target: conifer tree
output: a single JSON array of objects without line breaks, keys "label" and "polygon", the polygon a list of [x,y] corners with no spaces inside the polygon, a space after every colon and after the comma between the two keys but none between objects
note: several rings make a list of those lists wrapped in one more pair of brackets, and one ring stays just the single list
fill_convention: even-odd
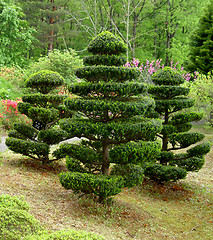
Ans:
[{"label": "conifer tree", "polygon": [[8,148],[16,153],[22,154],[36,160],[42,161],[44,164],[59,159],[51,157],[50,150],[50,146],[58,143],[64,140],[68,137],[66,132],[55,126],[60,118],[67,117],[68,113],[70,116],[70,111],[66,110],[63,101],[67,97],[54,92],[55,88],[59,87],[64,83],[64,79],[56,72],[45,70],[43,70],[30,76],[26,82],[26,87],[31,88],[32,93],[24,95],[22,98],[23,102],[18,103],[18,111],[32,119],[32,125],[20,122],[14,123],[14,129],[8,133],[8,137],[6,140],[6,144]]},{"label": "conifer tree", "polygon": [[183,109],[192,107],[194,104],[194,100],[187,97],[190,89],[180,86],[185,80],[177,71],[168,67],[164,68],[153,75],[152,80],[154,84],[149,89],[149,93],[154,97],[156,104],[155,110],[159,117],[163,118],[163,128],[161,132],[158,136],[162,141],[162,147],[161,152],[155,164],[147,164],[145,170],[145,175],[146,175],[155,180],[160,182],[167,181],[175,181],[186,177],[188,171],[197,171],[201,169],[204,163],[204,155],[210,151],[210,144],[207,142],[201,143],[188,149],[185,153],[178,154],[176,151],[187,148],[194,144],[198,143],[204,139],[204,134],[193,132],[187,132],[193,127],[191,122],[202,120],[202,114],[193,112],[188,113],[180,112]]},{"label": "conifer tree", "polygon": [[65,100],[65,104],[68,109],[72,111],[76,111],[82,114],[82,118],[66,119],[60,121],[60,127],[68,132],[69,136],[83,138],[80,144],[67,144],[61,145],[60,150],[56,151],[55,155],[60,157],[67,155],[67,167],[69,172],[60,173],[60,180],[63,186],[67,189],[71,189],[77,193],[82,192],[87,194],[92,193],[99,197],[100,202],[106,200],[107,198],[120,192],[123,187],[131,187],[142,182],[143,176],[143,170],[139,165],[146,161],[151,161],[159,154],[160,146],[158,142],[154,142],[156,133],[160,131],[161,127],[161,121],[144,118],[143,115],[154,108],[154,102],[151,98],[140,96],[146,93],[146,86],[142,83],[131,81],[139,76],[138,69],[123,67],[126,59],[119,55],[126,52],[126,47],[122,40],[109,32],[103,32],[92,40],[87,49],[92,55],[84,58],[85,67],[76,70],[76,76],[86,81],[84,82],[75,84],[69,87],[70,92],[77,95],[77,98]]},{"label": "conifer tree", "polygon": [[[63,0],[45,0],[41,1],[35,0],[26,1],[24,0],[20,0],[21,5],[25,14],[25,17],[32,27],[33,25],[37,31],[36,36],[39,41],[39,46],[44,50],[52,51],[55,48],[59,49],[59,43],[63,45],[65,49],[64,42],[66,45],[67,36],[67,32],[64,28],[66,24],[65,25],[65,21],[67,17],[67,13],[66,9],[67,5],[67,1]],[[38,47],[37,49],[33,51],[38,51]]]},{"label": "conifer tree", "polygon": [[206,75],[211,71],[213,70],[213,0],[211,0],[209,5],[207,7],[204,15],[200,20],[198,28],[194,33],[192,36],[191,47],[191,49],[189,57],[189,63],[187,67],[191,72],[198,71]]}]

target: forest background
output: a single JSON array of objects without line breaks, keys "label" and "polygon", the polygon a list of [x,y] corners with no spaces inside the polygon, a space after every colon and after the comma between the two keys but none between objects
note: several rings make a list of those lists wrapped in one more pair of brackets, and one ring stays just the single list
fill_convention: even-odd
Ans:
[{"label": "forest background", "polygon": [[190,48],[190,39],[192,34],[197,27],[199,20],[210,1],[198,0],[94,0],[71,0],[67,1],[61,0],[27,1],[22,0],[4,0],[0,2],[1,21],[0,25],[1,29],[0,40],[1,44],[0,57],[0,65],[9,65],[13,64],[24,67],[44,56],[50,51],[54,49],[63,50],[70,48],[76,50],[78,55],[82,57],[87,54],[86,48],[90,40],[101,32],[107,30],[120,36],[128,46],[127,54],[127,60],[138,59],[142,62],[162,59],[162,63],[169,66],[171,62],[178,63],[182,66],[186,63]]}]

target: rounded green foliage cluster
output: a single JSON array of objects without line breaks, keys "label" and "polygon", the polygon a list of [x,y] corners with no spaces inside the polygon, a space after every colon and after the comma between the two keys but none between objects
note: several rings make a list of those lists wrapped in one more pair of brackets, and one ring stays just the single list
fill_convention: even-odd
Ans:
[{"label": "rounded green foliage cluster", "polygon": [[130,163],[135,164],[141,164],[144,162],[154,161],[158,156],[160,153],[160,142],[139,141],[137,142],[130,142],[126,144],[121,144],[117,146],[115,146],[111,151],[110,149],[110,154],[111,162],[119,164],[126,164]]},{"label": "rounded green foliage cluster", "polygon": [[42,71],[35,73],[29,77],[26,81],[26,87],[33,88],[37,90],[39,92],[43,94],[46,94],[53,90],[55,88],[62,85],[64,82],[64,80],[62,76],[56,72],[46,70],[42,70]]},{"label": "rounded green foliage cluster", "polygon": [[48,144],[44,143],[34,142],[26,140],[19,139],[17,138],[10,137],[8,138],[7,138],[5,143],[9,149],[15,152],[34,158],[34,156],[37,156],[38,159],[43,162],[48,162],[48,160],[47,156],[49,155],[50,149]]},{"label": "rounded green foliage cluster", "polygon": [[184,83],[185,79],[184,81],[183,75],[182,77],[176,70],[169,67],[165,67],[165,68],[158,71],[157,73],[153,74],[152,79],[153,83],[154,83],[161,86],[162,85],[173,86],[177,86],[183,83]]},{"label": "rounded green foliage cluster", "polygon": [[51,233],[48,234],[48,233],[37,236],[28,236],[23,240],[104,240],[104,237],[101,236],[93,233],[83,232],[84,231],[67,230],[60,230],[62,231],[58,231]]},{"label": "rounded green foliage cluster", "polygon": [[126,142],[139,140],[143,140],[147,141],[154,140],[156,136],[156,132],[159,132],[161,129],[161,122],[156,120],[149,121],[149,122],[145,121],[137,122],[132,121],[128,122],[123,121],[119,122],[114,122],[114,121],[107,123],[98,122],[94,122],[90,120],[73,120],[72,123],[69,119],[65,119],[59,123],[62,129],[66,130],[69,134],[70,137],[86,137],[90,136],[90,138],[101,141],[103,137],[105,138],[107,137],[111,144],[117,144],[120,142]]},{"label": "rounded green foliage cluster", "polygon": [[132,96],[140,94],[146,93],[147,89],[146,85],[142,83],[130,82],[119,83],[111,82],[101,82],[97,83],[82,83],[73,85],[69,87],[69,91],[82,97],[88,97],[96,99],[103,99],[103,98],[120,100],[121,99],[126,99]]},{"label": "rounded green foliage cluster", "polygon": [[99,201],[101,202],[105,200],[107,198],[117,194],[121,192],[121,190],[124,186],[124,181],[122,177],[120,176],[97,175],[87,173],[73,172],[61,172],[59,176],[62,186],[67,189],[71,189],[75,192],[73,193],[78,193],[83,192],[81,193],[89,194],[93,193],[94,195],[99,197]]},{"label": "rounded green foliage cluster", "polygon": [[114,66],[121,66],[125,64],[126,62],[126,58],[124,57],[119,56],[115,55],[94,55],[92,56],[88,56],[84,57],[84,64],[88,66],[93,65],[97,65]]},{"label": "rounded green foliage cluster", "polygon": [[186,177],[187,173],[188,172],[184,169],[179,167],[174,166],[170,166],[158,164],[151,164],[144,167],[144,175],[158,182],[163,182],[176,181],[180,179],[184,179]]},{"label": "rounded green foliage cluster", "polygon": [[101,66],[91,66],[80,68],[75,71],[76,76],[79,78],[85,79],[90,82],[99,82],[100,80],[101,79],[106,82],[111,81],[119,82],[123,82],[127,80],[127,79],[130,80],[130,81],[139,77],[140,71],[133,68],[124,68],[113,66],[103,66],[99,65]]},{"label": "rounded green foliage cluster", "polygon": [[144,174],[144,170],[140,166],[132,164],[128,164],[124,165],[123,165],[118,164],[114,165],[110,173],[111,176],[122,176],[124,180],[124,187],[129,187],[127,188],[133,187],[142,183],[143,182]]},{"label": "rounded green foliage cluster", "polygon": [[38,221],[31,215],[28,212],[29,207],[27,203],[17,197],[13,197],[8,195],[0,195],[0,220],[1,218],[0,225],[0,239],[3,240],[19,240],[24,239],[25,236],[29,234],[40,234],[43,230],[40,225]]},{"label": "rounded green foliage cluster", "polygon": [[108,55],[116,54],[125,53],[127,48],[123,41],[118,37],[109,32],[105,31],[106,32],[103,32],[93,39],[88,46],[88,51],[94,54],[110,54]]}]

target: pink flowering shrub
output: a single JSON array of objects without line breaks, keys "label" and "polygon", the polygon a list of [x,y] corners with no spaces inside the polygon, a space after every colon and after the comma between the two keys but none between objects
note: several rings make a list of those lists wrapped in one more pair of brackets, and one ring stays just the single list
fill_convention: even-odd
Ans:
[{"label": "pink flowering shrub", "polygon": [[[140,69],[141,75],[141,80],[145,82],[152,83],[151,78],[151,76],[155,73],[160,69],[164,69],[165,65],[161,63],[162,60],[151,61],[151,63],[148,59],[146,62],[146,64],[140,63],[141,62],[137,59],[133,58],[133,60],[129,62],[128,62],[123,66],[130,67],[135,67]],[[186,81],[191,81],[196,80],[199,73],[197,72],[192,73],[194,74],[189,73],[185,73],[183,67],[180,67],[178,70],[178,66],[179,62],[178,62],[174,64],[172,60],[170,66],[170,67],[178,71],[179,70],[182,74]]]},{"label": "pink flowering shrub", "polygon": [[7,99],[8,100],[3,100],[1,101],[2,109],[1,108],[2,112],[0,114],[0,121],[4,129],[8,130],[12,127],[15,122],[23,122],[31,124],[30,123],[32,122],[23,114],[19,113],[18,108],[17,110],[18,102],[22,101],[20,100],[22,99],[18,99],[15,101]]}]

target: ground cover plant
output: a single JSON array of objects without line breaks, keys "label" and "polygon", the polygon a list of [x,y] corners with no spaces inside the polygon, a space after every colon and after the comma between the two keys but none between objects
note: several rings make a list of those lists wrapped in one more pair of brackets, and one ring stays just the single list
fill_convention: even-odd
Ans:
[{"label": "ground cover plant", "polygon": [[[145,174],[154,180],[162,182],[165,181],[175,181],[179,179],[185,178],[188,171],[197,171],[201,169],[205,161],[204,157],[210,150],[210,142],[203,142],[195,146],[194,144],[200,142],[204,139],[205,135],[201,133],[193,132],[187,132],[191,129],[193,121],[199,121],[203,118],[202,114],[194,112],[181,112],[181,110],[189,108],[194,105],[194,99],[187,97],[189,93],[190,89],[179,85],[184,82],[184,78],[175,70],[169,67],[166,67],[159,71],[152,76],[153,85],[150,85],[149,92],[154,98],[156,103],[155,112],[157,116],[163,118],[163,127],[161,133],[157,135],[162,141],[162,146],[161,153],[157,159],[159,161],[155,164],[148,164],[145,168]],[[186,153],[181,152],[179,155],[176,150],[186,149],[187,147]]]},{"label": "ground cover plant", "polygon": [[64,84],[64,78],[55,72],[44,70],[30,76],[26,82],[26,87],[31,88],[32,93],[24,95],[21,102],[18,103],[18,111],[22,114],[24,114],[32,120],[31,123],[18,122],[14,124],[13,129],[8,133],[8,137],[6,140],[6,144],[9,149],[15,152],[43,162],[45,164],[58,159],[51,157],[50,146],[56,144],[64,140],[69,136],[62,130],[58,129],[57,124],[58,120],[67,116],[66,108],[63,105],[63,100],[67,97],[64,95],[60,95],[54,92],[55,88]]},{"label": "ground cover plant", "polygon": [[71,189],[76,193],[93,194],[97,196],[100,202],[104,201],[108,198],[119,193],[123,187],[132,187],[142,182],[143,176],[143,169],[138,165],[145,161],[150,161],[158,155],[160,147],[159,142],[154,142],[156,134],[161,128],[161,124],[160,120],[154,120],[143,117],[145,114],[154,108],[154,101],[147,97],[142,96],[147,93],[145,84],[133,82],[139,75],[139,71],[135,68],[131,68],[123,67],[125,61],[124,57],[118,56],[126,51],[126,47],[122,40],[109,32],[103,32],[91,41],[88,47],[88,51],[93,54],[84,58],[85,67],[76,70],[76,76],[85,82],[75,84],[69,87],[70,92],[77,95],[78,98],[65,100],[65,104],[68,109],[82,114],[81,116],[73,119],[65,119],[60,122],[60,126],[63,130],[67,131],[70,137],[75,137],[84,138],[80,144],[65,144],[61,145],[59,150],[54,153],[56,157],[62,157],[67,155],[67,167],[70,172],[60,173],[60,180],[63,186],[67,189]]}]

